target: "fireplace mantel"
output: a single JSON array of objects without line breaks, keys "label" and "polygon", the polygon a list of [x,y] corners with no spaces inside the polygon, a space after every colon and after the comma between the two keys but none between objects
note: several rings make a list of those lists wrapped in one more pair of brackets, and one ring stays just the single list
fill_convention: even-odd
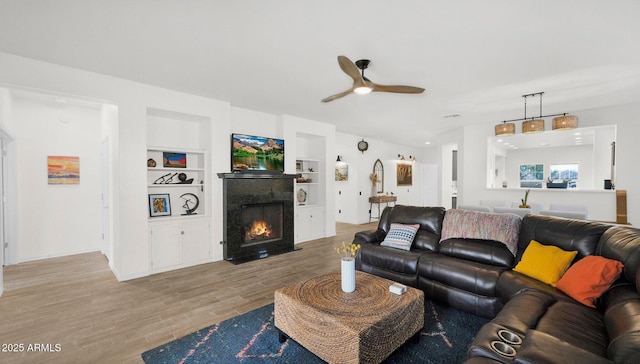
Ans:
[{"label": "fireplace mantel", "polygon": [[295,174],[274,173],[246,172],[240,172],[238,173],[218,173],[217,176],[222,179],[256,179],[267,178],[272,179],[276,178],[292,179],[297,178]]}]

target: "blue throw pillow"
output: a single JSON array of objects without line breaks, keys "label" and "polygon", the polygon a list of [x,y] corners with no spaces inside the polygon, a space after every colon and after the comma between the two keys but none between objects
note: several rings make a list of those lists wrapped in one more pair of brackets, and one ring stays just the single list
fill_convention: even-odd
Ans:
[{"label": "blue throw pillow", "polygon": [[410,249],[416,234],[420,226],[419,224],[408,225],[395,223],[392,223],[389,231],[384,240],[380,245],[404,250],[409,251]]}]

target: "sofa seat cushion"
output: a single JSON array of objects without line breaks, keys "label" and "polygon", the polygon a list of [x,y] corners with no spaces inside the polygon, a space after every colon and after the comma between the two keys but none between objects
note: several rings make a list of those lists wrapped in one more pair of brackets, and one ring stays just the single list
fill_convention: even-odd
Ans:
[{"label": "sofa seat cushion", "polygon": [[606,349],[608,345],[608,338],[602,313],[596,310],[574,302],[558,300],[546,310],[545,315],[541,317],[535,329],[588,351],[600,356],[606,357]]},{"label": "sofa seat cushion", "polygon": [[513,266],[514,257],[504,244],[500,242],[492,240],[469,239],[452,238],[440,242],[439,252],[445,255],[491,265],[510,268]]},{"label": "sofa seat cushion", "polygon": [[390,271],[411,275],[416,275],[417,273],[418,260],[422,252],[418,251],[407,251],[381,246],[377,244],[364,244],[360,250],[360,257],[362,264]]},{"label": "sofa seat cushion", "polygon": [[508,268],[474,262],[466,260],[435,253],[424,253],[420,258],[418,268],[418,273],[420,277],[468,292],[478,295],[490,297],[496,297],[496,283],[501,273]]},{"label": "sofa seat cushion", "polygon": [[441,238],[441,242],[453,238],[460,238],[490,240],[502,242],[514,256],[516,255],[521,219],[519,216],[511,214],[498,214],[474,211],[451,209],[446,212],[443,223]]},{"label": "sofa seat cushion", "polygon": [[490,323],[488,323],[479,331],[470,347],[468,352],[470,356],[482,356],[500,360],[505,358],[496,354],[490,347],[492,341],[502,341],[497,334],[499,330],[506,329],[523,339],[521,345],[514,345],[516,356],[507,362],[524,363],[607,363],[607,348],[608,342],[603,313],[573,301],[559,300],[552,296],[538,290],[528,290],[519,294],[509,301]]},{"label": "sofa seat cushion", "polygon": [[502,303],[505,303],[520,293],[526,290],[533,289],[543,292],[557,299],[570,300],[572,299],[558,289],[542,282],[538,280],[512,270],[507,270],[500,275],[497,284],[497,293]]},{"label": "sofa seat cushion", "polygon": [[507,303],[492,322],[504,326],[524,335],[531,329],[547,334],[571,345],[590,352],[602,357],[606,357],[606,351],[608,343],[607,333],[603,313],[580,304],[574,301],[560,300],[543,292],[535,290],[527,290],[517,295]]}]

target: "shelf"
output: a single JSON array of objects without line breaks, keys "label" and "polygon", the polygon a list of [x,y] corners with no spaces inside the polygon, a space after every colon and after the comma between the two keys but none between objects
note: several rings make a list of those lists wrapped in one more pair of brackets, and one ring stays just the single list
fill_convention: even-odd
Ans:
[{"label": "shelf", "polygon": [[199,154],[203,154],[206,152],[205,150],[197,149],[180,148],[166,147],[148,146],[147,149],[148,152],[169,152],[184,153]]},{"label": "shelf", "polygon": [[322,206],[324,205],[318,204],[296,204],[296,208],[309,208]]},{"label": "shelf", "polygon": [[153,223],[172,222],[176,220],[176,219],[187,220],[197,219],[199,218],[203,219],[207,219],[210,217],[207,215],[196,214],[192,215],[186,215],[176,214],[176,215],[156,217],[148,217],[148,222]]},{"label": "shelf", "polygon": [[154,171],[181,172],[197,172],[204,171],[204,168],[175,168],[155,167],[148,167],[148,171]]},{"label": "shelf", "polygon": [[169,187],[200,187],[205,185],[203,184],[149,184],[148,187],[150,188]]}]

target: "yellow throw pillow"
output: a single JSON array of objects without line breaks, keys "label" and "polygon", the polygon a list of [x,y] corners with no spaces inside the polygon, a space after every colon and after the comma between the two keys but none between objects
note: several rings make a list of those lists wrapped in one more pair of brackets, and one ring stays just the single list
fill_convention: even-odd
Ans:
[{"label": "yellow throw pillow", "polygon": [[555,287],[557,283],[568,268],[577,254],[577,251],[565,251],[555,246],[543,245],[532,239],[529,245],[524,252],[521,260],[513,270],[538,280]]}]

